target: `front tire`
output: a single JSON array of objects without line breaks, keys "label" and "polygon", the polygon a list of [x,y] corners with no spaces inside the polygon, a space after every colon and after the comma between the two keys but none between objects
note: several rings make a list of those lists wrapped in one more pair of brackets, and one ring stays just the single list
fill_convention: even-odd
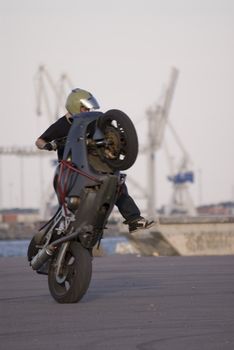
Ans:
[{"label": "front tire", "polygon": [[87,290],[89,286],[91,280],[92,270],[92,258],[88,250],[81,246],[81,244],[77,242],[72,242],[69,246],[65,256],[64,262],[63,275],[58,277],[56,274],[56,256],[52,259],[50,264],[48,276],[48,283],[50,292],[53,298],[59,303],[76,303],[83,297]]}]

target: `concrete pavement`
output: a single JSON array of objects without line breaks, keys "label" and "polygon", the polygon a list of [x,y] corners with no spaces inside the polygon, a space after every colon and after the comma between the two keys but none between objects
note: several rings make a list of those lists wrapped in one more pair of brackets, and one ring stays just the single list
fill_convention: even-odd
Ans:
[{"label": "concrete pavement", "polygon": [[112,256],[95,258],[93,262],[93,275],[91,284],[87,293],[79,304],[57,304],[50,296],[47,285],[47,277],[37,274],[30,269],[25,258],[20,257],[10,258],[0,258],[0,350],[75,349],[116,350],[124,349],[129,350],[133,349],[146,350],[154,349],[161,350],[169,349],[176,350],[211,350],[234,349],[234,256],[184,257],[147,257],[125,256]]}]

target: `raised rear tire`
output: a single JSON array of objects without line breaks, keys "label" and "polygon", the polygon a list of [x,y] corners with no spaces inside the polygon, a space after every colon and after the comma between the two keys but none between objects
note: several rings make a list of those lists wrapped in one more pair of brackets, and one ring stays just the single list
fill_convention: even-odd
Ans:
[{"label": "raised rear tire", "polygon": [[103,149],[102,149],[100,154],[102,161],[103,161],[114,170],[125,170],[131,167],[134,163],[137,157],[138,153],[138,139],[136,131],[134,126],[130,118],[123,112],[119,110],[113,109],[108,111],[101,116],[98,121],[98,127],[101,129],[105,136],[105,140],[107,141],[107,146]]}]

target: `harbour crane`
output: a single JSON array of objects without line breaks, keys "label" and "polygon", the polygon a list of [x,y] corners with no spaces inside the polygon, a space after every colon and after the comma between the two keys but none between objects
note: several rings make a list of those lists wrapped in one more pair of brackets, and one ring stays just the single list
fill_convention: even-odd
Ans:
[{"label": "harbour crane", "polygon": [[161,148],[164,136],[166,126],[168,121],[170,109],[178,77],[179,72],[177,68],[172,67],[169,81],[165,92],[158,103],[154,107],[150,108],[146,111],[148,122],[148,143],[146,147],[140,150],[147,155],[147,174],[148,179],[147,184],[148,184],[147,197],[147,213],[149,217],[156,218],[156,209],[157,205],[156,200],[156,152]]},{"label": "harbour crane", "polygon": [[[49,72],[44,65],[40,65],[36,73],[34,81],[35,88],[36,102],[36,112],[38,116],[45,115],[50,123],[51,124],[56,121],[61,114],[64,113],[64,102],[68,92],[72,89],[73,85],[71,80],[67,74],[62,73],[57,81],[54,80]],[[47,218],[51,209],[51,204],[55,197],[55,193],[51,189],[51,184],[49,184],[49,188],[45,191],[42,189],[41,203],[40,208],[42,217]],[[56,164],[56,162],[51,162],[52,166]],[[41,154],[47,153],[49,152],[41,152]]]},{"label": "harbour crane", "polygon": [[[157,151],[164,145],[169,163],[170,169],[170,174],[167,179],[173,184],[173,191],[169,203],[166,207],[166,214],[172,215],[176,213],[182,213],[188,215],[195,215],[196,213],[192,198],[189,192],[189,184],[194,182],[194,173],[190,170],[191,160],[173,126],[169,119],[169,114],[176,85],[178,78],[179,72],[176,67],[172,67],[169,82],[165,91],[155,106],[146,111],[148,123],[148,143],[145,147],[141,149],[141,152],[147,155],[147,173],[148,183],[147,197],[147,213],[149,217],[156,218],[156,211],[157,205],[156,201],[157,197],[156,180],[156,159]],[[176,142],[179,147],[182,154],[182,158],[175,172],[174,166],[172,164],[172,158],[166,147],[165,132],[166,128],[170,129]]]},{"label": "harbour crane", "polygon": [[168,204],[165,208],[165,214],[170,215],[187,215],[192,216],[196,215],[196,211],[194,203],[189,191],[189,185],[194,183],[194,173],[192,169],[192,163],[191,159],[182,142],[178,134],[170,121],[168,121],[168,126],[181,153],[181,158],[178,165],[176,167],[173,161],[173,158],[170,153],[165,139],[164,142],[164,147],[169,165],[170,174],[167,179],[172,183],[172,194]]},{"label": "harbour crane", "polygon": [[[34,81],[36,100],[36,114],[39,116],[45,115],[51,124],[56,120],[64,108],[64,103],[67,92],[67,90],[72,88],[72,83],[67,74],[61,74],[58,81],[55,81],[51,76],[49,72],[44,65],[40,65],[35,75]],[[42,152],[39,150],[35,149],[35,146],[9,146],[5,147],[0,147],[0,208],[2,208],[3,204],[2,169],[3,171],[2,160],[2,156],[16,156],[20,158],[20,169],[19,173],[20,183],[20,206],[24,208],[24,158],[37,157],[39,158],[41,171],[40,174],[41,200],[41,207],[43,207],[45,202],[50,202],[51,198],[50,190],[44,192],[44,187],[43,166],[42,159],[45,158],[52,160],[53,156],[50,152]],[[44,208],[41,212],[45,213]],[[48,200],[44,197],[48,196]]]}]

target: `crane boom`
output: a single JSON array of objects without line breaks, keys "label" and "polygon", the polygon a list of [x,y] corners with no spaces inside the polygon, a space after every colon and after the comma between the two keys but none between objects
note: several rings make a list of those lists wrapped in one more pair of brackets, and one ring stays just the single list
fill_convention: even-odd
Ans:
[{"label": "crane boom", "polygon": [[[35,82],[36,106],[36,112],[38,116],[42,116],[42,108],[44,106],[47,117],[51,123],[55,121],[58,118],[60,109],[64,108],[65,95],[67,91],[65,91],[65,85],[70,91],[73,85],[69,77],[65,74],[61,74],[58,82],[54,81],[49,72],[44,65],[40,65],[36,74],[34,84]],[[51,106],[52,101],[54,104],[54,112]]]}]

